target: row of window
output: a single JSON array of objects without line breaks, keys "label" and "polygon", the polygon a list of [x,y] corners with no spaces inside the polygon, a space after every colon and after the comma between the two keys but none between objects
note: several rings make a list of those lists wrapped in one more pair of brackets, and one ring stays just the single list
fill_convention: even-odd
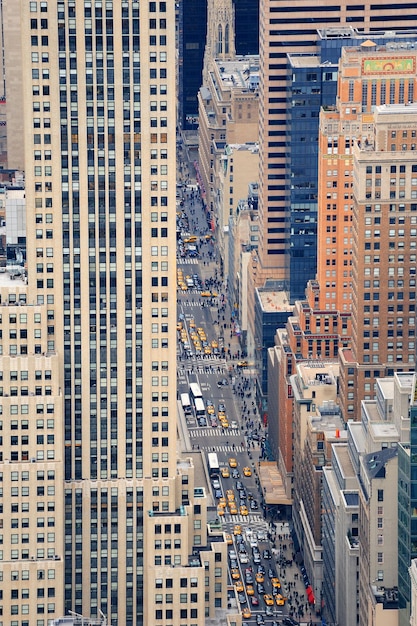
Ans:
[{"label": "row of window", "polygon": [[[27,587],[22,589],[12,589],[10,593],[11,599],[29,599],[30,595],[30,591]],[[55,597],[56,592],[55,587],[48,587],[47,589],[41,588],[37,588],[36,597],[40,598],[47,597]],[[3,599],[3,591],[0,591],[0,598]],[[11,580],[18,580],[18,578],[14,578],[12,574]],[[51,570],[54,574],[53,578],[55,578],[55,570]],[[12,573],[18,574],[18,572],[14,572]]]},{"label": "row of window", "polygon": [[[19,613],[23,615],[27,615],[30,613],[29,608],[30,604],[26,604],[16,605],[12,604],[10,607],[10,611],[11,615],[19,615]],[[48,603],[47,605],[43,604],[37,604],[36,610],[37,614],[43,614],[46,612],[49,614],[53,614],[55,611],[55,603]],[[3,607],[4,606],[0,605],[0,615],[3,615]],[[29,626],[29,622],[27,621],[28,625]],[[13,622],[10,622],[11,625]]]},{"label": "row of window", "polygon": [[[29,533],[21,533],[23,534],[11,533],[10,538],[11,544],[16,544],[23,543],[21,544],[29,543]],[[36,533],[36,543],[45,543],[45,538],[48,543],[55,543],[55,532],[51,532],[47,533]],[[0,544],[3,544],[3,535],[0,535]]]},{"label": "row of window", "polygon": [[[18,345],[16,344],[8,344],[8,355],[28,355],[28,344],[22,344]],[[47,352],[45,353],[45,349],[39,344],[35,344],[33,348],[33,353],[39,355],[44,354],[48,355],[48,353],[54,353],[55,349],[55,341],[51,340],[47,342]],[[0,354],[3,354],[3,345],[0,345]],[[39,302],[40,296],[37,296],[38,300],[37,304],[41,304],[44,302]],[[48,300],[48,304],[53,304],[54,301]]]},{"label": "row of window", "polygon": [[[187,619],[189,615],[189,617],[194,618],[198,618],[198,609],[191,609],[188,613],[188,609],[180,609],[180,619]],[[155,619],[160,620],[164,619],[164,614],[163,610],[156,609],[155,612]],[[165,611],[165,619],[173,620],[173,610],[167,609]],[[216,606],[221,606],[221,604],[216,604]],[[216,599],[220,601],[220,598]]]},{"label": "row of window", "polygon": [[[49,501],[46,503],[42,501],[38,501],[36,509],[38,512],[42,512],[46,511],[51,512],[55,511],[55,502]],[[29,513],[29,502],[23,502],[20,504],[11,504],[10,507],[11,513]],[[0,504],[0,512],[3,513],[3,504]]]},{"label": "row of window", "polygon": [[[29,497],[29,486],[22,486],[20,487],[11,487],[10,493],[11,497],[19,497],[19,495],[23,497]],[[45,490],[48,496],[55,495],[55,485],[49,485],[46,489],[42,486],[37,487],[37,496],[45,495]],[[0,493],[0,497],[3,497],[3,488],[0,488],[1,489]]]},{"label": "row of window", "polygon": [[162,545],[162,540],[155,540],[154,543],[154,549],[157,550],[163,550],[161,549],[171,550],[172,548],[176,549],[180,549],[181,547],[181,540],[179,539],[175,539],[172,546],[172,540],[166,540],[164,541],[164,545]]}]

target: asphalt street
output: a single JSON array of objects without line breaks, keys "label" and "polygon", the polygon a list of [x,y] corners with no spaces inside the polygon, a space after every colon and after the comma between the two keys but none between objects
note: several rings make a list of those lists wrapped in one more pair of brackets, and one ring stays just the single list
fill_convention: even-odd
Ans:
[{"label": "asphalt street", "polygon": [[[266,520],[262,505],[256,469],[262,453],[261,440],[265,433],[252,396],[253,385],[249,371],[242,360],[238,338],[233,333],[233,326],[227,300],[226,286],[220,273],[216,247],[200,197],[195,188],[195,170],[185,159],[179,166],[177,200],[178,251],[177,256],[177,317],[178,321],[177,366],[178,395],[190,392],[190,383],[198,383],[206,408],[206,425],[201,426],[194,405],[191,414],[183,418],[187,431],[187,446],[201,450],[207,459],[207,453],[216,452],[220,468],[219,477],[221,497],[228,503],[217,509],[217,515],[222,519],[224,530],[229,536],[229,598],[231,603],[237,597],[242,610],[244,622],[251,624],[264,623],[269,626],[286,623],[286,618],[291,615],[302,624],[314,624],[315,610],[307,602],[302,576],[293,557],[289,526],[287,522],[271,524]],[[232,513],[229,499],[232,491],[237,511]],[[232,478],[234,461],[240,478]],[[279,592],[286,599],[280,604],[275,603]],[[230,476],[222,477],[223,468],[228,468]],[[250,469],[251,476],[244,476],[243,471],[245,467]],[[213,489],[213,503],[220,502]],[[278,580],[279,587],[274,587],[270,579]],[[220,418],[223,403],[225,416]],[[230,559],[235,551],[237,559]],[[259,437],[259,441],[253,441],[252,437]],[[213,418],[218,424],[211,425]],[[258,584],[256,578],[264,580]]]}]

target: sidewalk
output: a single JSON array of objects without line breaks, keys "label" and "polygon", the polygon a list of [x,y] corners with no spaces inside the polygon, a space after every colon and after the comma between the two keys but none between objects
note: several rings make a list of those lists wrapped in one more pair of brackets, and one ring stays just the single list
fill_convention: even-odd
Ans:
[{"label": "sidewalk", "polygon": [[[321,625],[321,618],[316,616],[316,606],[308,604],[306,591],[302,575],[299,567],[294,557],[293,544],[291,537],[291,527],[289,522],[277,522],[275,525],[275,540],[273,543],[277,570],[287,599],[287,603],[289,614],[303,625],[311,626]],[[286,561],[290,561],[290,564],[281,565],[280,555]]]}]

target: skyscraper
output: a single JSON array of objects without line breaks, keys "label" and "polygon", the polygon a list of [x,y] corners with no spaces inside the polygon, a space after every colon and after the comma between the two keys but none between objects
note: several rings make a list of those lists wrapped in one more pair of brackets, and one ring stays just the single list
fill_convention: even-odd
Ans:
[{"label": "skyscraper", "polygon": [[[95,617],[102,611],[113,624],[191,624],[220,607],[225,590],[226,565],[210,579],[210,568],[222,560],[223,541],[210,549],[206,523],[206,500],[204,489],[195,494],[192,459],[178,461],[176,447],[176,294],[175,261],[176,104],[175,3],[162,1],[112,0],[23,0],[12,3],[22,32],[22,74],[28,238],[28,286],[11,281],[1,287],[2,321],[0,368],[4,382],[1,405],[3,438],[1,475],[5,499],[1,509],[3,533],[8,533],[0,563],[0,574],[5,592],[2,612],[8,624],[14,615],[30,615],[30,625],[45,626],[48,620],[70,610]],[[191,587],[183,604],[172,604],[181,587]],[[204,563],[198,549],[205,549]]]},{"label": "skyscraper", "polygon": [[[198,128],[198,108],[197,95],[202,83],[203,60],[207,33],[208,10],[212,4],[206,0],[182,0],[179,4],[179,31],[180,35],[179,64],[180,68],[179,83],[179,107],[180,123],[183,129]],[[237,55],[249,55],[258,54],[259,48],[259,0],[232,0],[231,5],[234,11],[234,44]]]},{"label": "skyscraper", "polygon": [[[290,148],[287,135],[287,121],[289,113],[289,104],[286,96],[289,77],[287,59],[287,53],[315,52],[317,44],[317,29],[335,28],[349,26],[363,30],[393,30],[398,31],[417,26],[417,20],[413,2],[407,1],[401,4],[401,12],[397,3],[386,0],[380,3],[340,1],[328,4],[309,3],[305,0],[296,0],[290,4],[277,0],[261,0],[260,5],[260,163],[259,195],[260,235],[255,284],[262,285],[269,279],[283,280],[289,285],[292,250],[290,244],[291,206],[291,195],[288,152]],[[309,202],[306,211],[306,222],[309,228],[314,228],[311,217],[312,206]],[[306,256],[310,257],[311,241],[306,241]],[[300,259],[303,251],[297,246],[294,250]],[[305,281],[314,278],[315,266],[310,276],[305,276]],[[302,212],[298,206],[298,220],[302,219]]]}]

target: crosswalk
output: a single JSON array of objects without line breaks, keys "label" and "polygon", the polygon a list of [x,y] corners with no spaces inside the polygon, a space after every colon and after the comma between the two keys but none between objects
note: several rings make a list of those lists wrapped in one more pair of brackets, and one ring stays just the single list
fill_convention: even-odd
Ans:
[{"label": "crosswalk", "polygon": [[216,366],[220,367],[224,368],[226,365],[225,361],[218,356],[213,354],[207,355],[197,355],[193,354],[190,358],[186,358],[182,363],[181,360],[178,364],[178,369],[193,367],[196,362],[200,365],[200,363],[202,367],[204,363],[206,363],[205,367],[210,367],[209,363],[210,364],[215,364],[217,365],[212,369],[216,369]]},{"label": "crosswalk", "polygon": [[209,367],[197,364],[192,367],[178,367],[177,372],[178,376],[187,374],[191,375],[192,374],[223,374],[227,373],[227,369],[225,366],[217,367]]},{"label": "crosswalk", "polygon": [[240,436],[241,432],[240,429],[226,429],[227,431],[226,433],[221,427],[215,428],[206,427],[206,428],[203,427],[195,430],[189,430],[189,434],[191,438],[198,437],[208,437],[219,436],[223,437],[230,436]]},{"label": "crosswalk", "polygon": [[[192,308],[198,307],[201,308],[201,301],[199,300],[190,300],[182,299],[181,303],[183,307],[184,306],[188,306]],[[187,294],[194,295],[200,295],[200,292],[196,290],[192,290],[187,292]]]},{"label": "crosswalk", "polygon": [[244,446],[236,445],[233,449],[233,445],[210,445],[209,446],[199,445],[199,449],[203,451],[210,452],[220,452],[231,453],[244,452],[245,450]]},{"label": "crosswalk", "polygon": [[251,527],[260,523],[264,528],[265,524],[265,521],[262,516],[263,515],[258,514],[250,513],[246,516],[238,514],[236,515],[231,515],[230,513],[226,513],[223,517],[224,523],[229,524],[249,524]]},{"label": "crosswalk", "polygon": [[177,265],[196,265],[199,263],[199,259],[197,258],[177,257]]}]

